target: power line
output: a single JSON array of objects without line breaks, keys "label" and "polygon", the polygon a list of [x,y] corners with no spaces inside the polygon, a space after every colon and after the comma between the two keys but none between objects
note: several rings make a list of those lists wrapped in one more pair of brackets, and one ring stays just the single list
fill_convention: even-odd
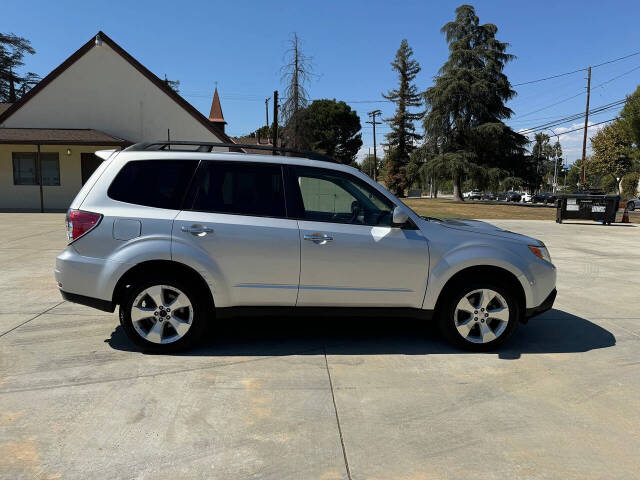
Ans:
[{"label": "power line", "polygon": [[[578,73],[582,71],[587,71],[588,67],[583,68],[550,76],[534,80],[526,81],[511,85],[514,86],[519,86],[542,82],[553,79]],[[640,55],[640,51],[639,51],[620,57],[603,62],[593,66],[590,68],[596,68],[619,61],[635,56]]]},{"label": "power line", "polygon": [[531,114],[539,112],[565,102],[582,95],[586,93],[582,90],[581,92],[577,94],[563,99],[536,110],[531,111],[521,115],[514,117],[514,119],[518,118],[522,118]]},{"label": "power line", "polygon": [[616,80],[637,70],[640,69],[640,66],[637,66],[632,69],[614,77],[593,87],[594,89],[597,88],[601,87]]},{"label": "power line", "polygon": [[[617,120],[620,117],[614,117],[614,118],[596,123],[593,123],[587,126],[587,129],[606,123]],[[582,127],[570,130],[556,134],[557,136],[561,136],[570,133],[578,131],[581,131],[585,129],[585,127]]]},{"label": "power line", "polygon": [[[521,130],[520,133],[525,134],[532,133],[537,130],[542,130],[580,119],[585,117],[585,113],[582,112],[553,120],[540,125]],[[589,110],[589,115],[594,115],[606,112],[606,111],[624,104],[627,99],[622,99]]]},{"label": "power line", "polygon": [[523,82],[511,85],[514,87],[531,84],[549,80],[565,76],[574,74],[582,71],[586,71],[586,68],[582,68],[580,69],[555,75],[539,79],[528,81]]},{"label": "power line", "polygon": [[620,57],[612,60],[606,61],[596,65],[592,66],[592,68],[597,68],[601,66],[619,61],[628,58],[635,56],[640,55],[640,51],[638,51],[625,56]]}]

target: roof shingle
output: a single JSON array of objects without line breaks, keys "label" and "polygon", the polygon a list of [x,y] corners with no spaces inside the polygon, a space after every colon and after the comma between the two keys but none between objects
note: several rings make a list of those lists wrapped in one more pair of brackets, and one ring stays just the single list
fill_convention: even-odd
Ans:
[{"label": "roof shingle", "polygon": [[108,134],[97,130],[89,129],[60,129],[38,128],[4,128],[0,127],[0,144],[7,144],[78,144],[104,146],[119,145],[130,145],[131,142]]}]

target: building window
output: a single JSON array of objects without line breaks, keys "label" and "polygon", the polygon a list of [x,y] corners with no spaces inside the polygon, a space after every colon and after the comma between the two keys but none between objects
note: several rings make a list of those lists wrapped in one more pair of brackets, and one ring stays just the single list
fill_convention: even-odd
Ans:
[{"label": "building window", "polygon": [[[37,164],[36,160],[37,156],[37,152],[12,152],[13,162],[14,185],[38,185]],[[60,186],[60,180],[59,155],[57,152],[46,152],[40,154],[42,169],[42,175],[43,185],[48,186]]]},{"label": "building window", "polygon": [[60,186],[60,179],[59,156],[58,152],[48,152],[46,153],[41,153],[42,177],[43,185],[56,186]]}]

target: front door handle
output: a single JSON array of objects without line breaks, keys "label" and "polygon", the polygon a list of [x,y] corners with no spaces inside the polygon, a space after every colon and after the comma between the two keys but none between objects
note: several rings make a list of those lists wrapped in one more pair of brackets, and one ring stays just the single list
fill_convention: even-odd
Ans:
[{"label": "front door handle", "polygon": [[190,233],[195,236],[203,236],[214,231],[213,228],[201,225],[195,224],[190,226],[182,226],[181,229],[183,232]]},{"label": "front door handle", "polygon": [[303,238],[306,240],[312,241],[316,244],[325,244],[329,242],[333,241],[333,237],[329,235],[325,234],[317,233],[313,233],[315,234],[305,234]]}]

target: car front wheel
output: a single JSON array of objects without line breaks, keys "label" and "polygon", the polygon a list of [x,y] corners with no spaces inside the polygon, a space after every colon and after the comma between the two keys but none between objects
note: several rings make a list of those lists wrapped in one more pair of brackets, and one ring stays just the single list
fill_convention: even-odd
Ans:
[{"label": "car front wheel", "polygon": [[136,344],[146,350],[160,353],[178,351],[190,346],[196,341],[201,338],[204,331],[206,311],[202,301],[202,297],[194,286],[188,282],[173,278],[157,278],[152,280],[142,281],[133,285],[120,307],[120,322],[127,336]]},{"label": "car front wheel", "polygon": [[521,313],[516,296],[510,290],[498,284],[478,282],[455,288],[445,301],[438,320],[443,335],[453,344],[464,349],[476,351],[489,351],[504,343],[514,332],[519,322]]}]

